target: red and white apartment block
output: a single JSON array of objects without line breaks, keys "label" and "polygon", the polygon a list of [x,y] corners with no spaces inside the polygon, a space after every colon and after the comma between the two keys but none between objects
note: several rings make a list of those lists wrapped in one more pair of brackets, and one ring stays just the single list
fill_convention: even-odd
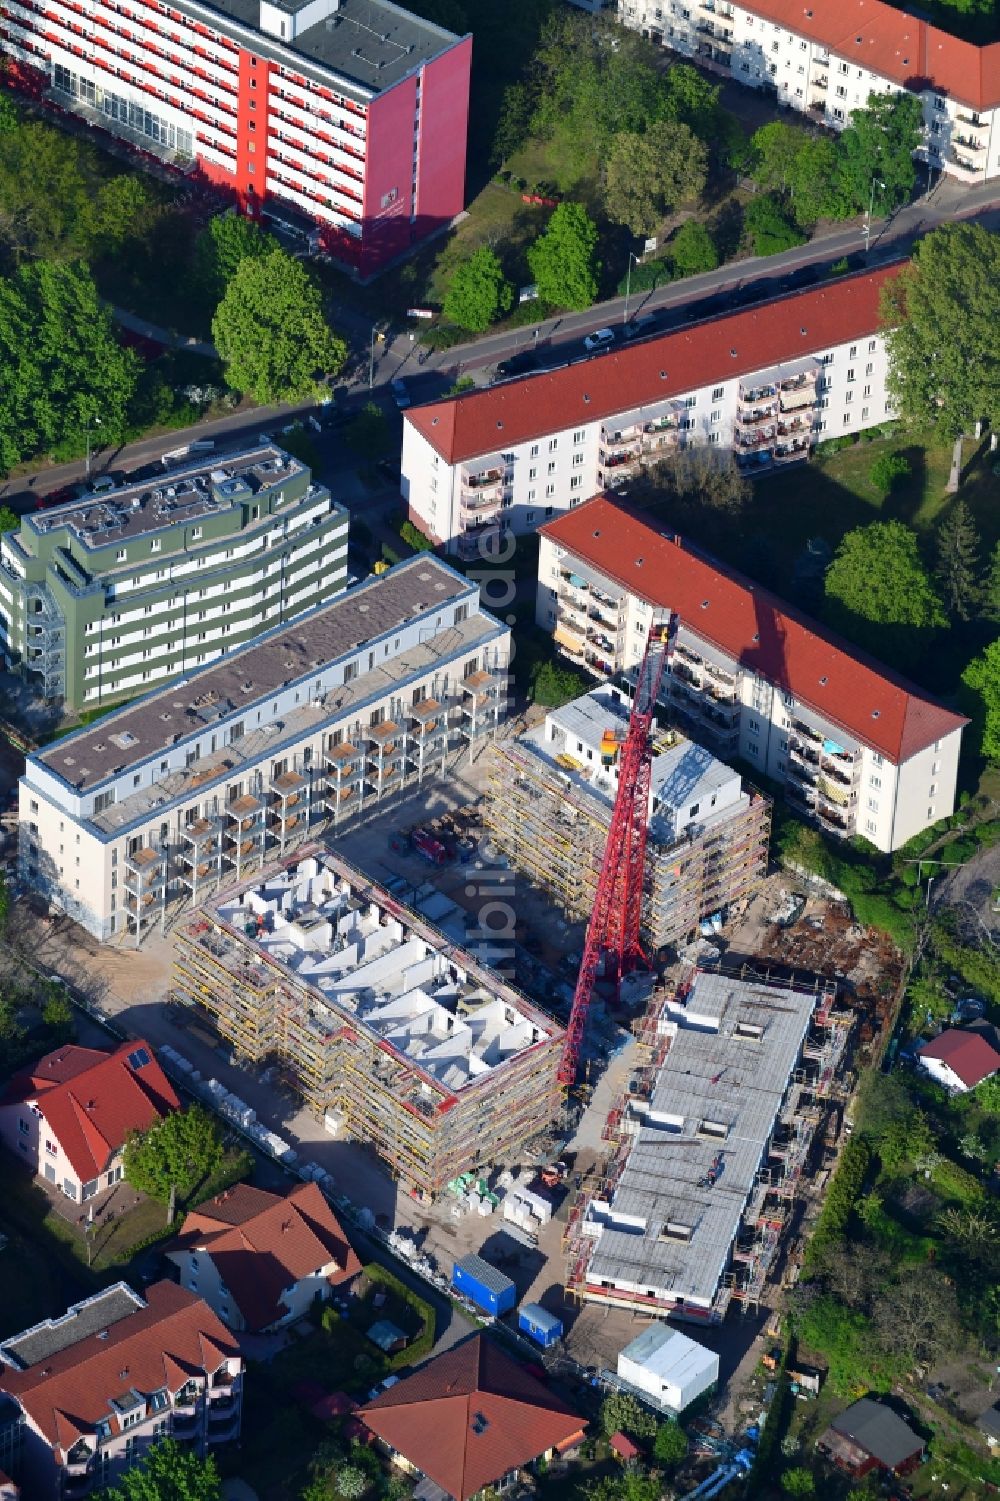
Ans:
[{"label": "red and white apartment block", "polygon": [[241,208],[254,217],[270,217],[308,234],[313,245],[367,277],[452,220],[463,208],[472,38],[456,36],[384,0],[219,0],[213,5],[180,0],[0,0],[0,50],[6,54],[11,82],[171,164],[200,172],[209,182],[231,190]]}]

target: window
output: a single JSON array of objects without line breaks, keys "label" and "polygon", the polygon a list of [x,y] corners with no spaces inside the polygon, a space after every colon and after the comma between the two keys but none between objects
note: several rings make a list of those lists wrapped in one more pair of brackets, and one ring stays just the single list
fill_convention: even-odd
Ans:
[{"label": "window", "polygon": [[127,557],[127,553],[125,549],[119,549],[116,553],[116,561],[120,562],[125,561]]},{"label": "window", "polygon": [[857,355],[857,345],[851,345],[849,351],[849,357],[854,359]]},{"label": "window", "polygon": [[556,451],[558,447],[558,438],[551,438],[548,443],[548,450],[550,453]]},{"label": "window", "polygon": [[158,538],[154,538],[151,542],[151,552],[160,552],[162,545],[162,540]]},{"label": "window", "polygon": [[712,401],[716,402],[722,399],[724,395],[724,386],[716,386],[712,392]]},{"label": "window", "polygon": [[547,474],[551,476],[556,472],[557,465],[555,461],[550,461],[547,465]]},{"label": "window", "polygon": [[580,489],[582,485],[582,476],[573,476],[570,481],[570,490],[573,491]]},{"label": "window", "polygon": [[528,473],[528,477],[529,481],[537,478],[537,466],[530,466]]},{"label": "window", "polygon": [[20,1135],[26,1135],[30,1134],[30,1124],[23,1118],[19,1118],[18,1123],[18,1127]]},{"label": "window", "polygon": [[579,467],[583,465],[586,456],[582,453],[575,453],[572,458],[572,465],[575,467]]},{"label": "window", "polygon": [[693,409],[697,404],[697,395],[692,395],[684,398],[684,405],[685,409]]},{"label": "window", "polygon": [[200,526],[194,526],[191,534],[192,540],[197,540],[201,538],[203,534],[203,528]]},{"label": "window", "polygon": [[882,785],[881,778],[874,774],[870,774],[869,781],[870,786],[876,789],[880,789]]},{"label": "window", "polygon": [[869,810],[877,813],[879,808],[879,802],[877,798],[873,797],[869,797],[867,800],[867,806]]},{"label": "window", "polygon": [[573,434],[573,441],[574,445],[580,444],[584,441],[585,435],[585,430],[576,430]]},{"label": "window", "polygon": [[848,368],[846,378],[849,383],[855,381],[855,371],[853,367]]},{"label": "window", "polygon": [[546,483],[545,492],[546,497],[550,497],[555,494],[556,487],[554,483]]},{"label": "window", "polygon": [[533,458],[538,456],[539,452],[539,444],[533,444],[530,449],[530,454],[529,456]]}]

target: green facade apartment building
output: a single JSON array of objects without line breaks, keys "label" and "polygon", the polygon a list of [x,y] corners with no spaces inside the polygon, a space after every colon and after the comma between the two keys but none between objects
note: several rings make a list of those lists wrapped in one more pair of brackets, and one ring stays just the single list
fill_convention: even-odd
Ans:
[{"label": "green facade apartment building", "polygon": [[134,696],[169,678],[198,668],[332,598],[347,586],[348,514],[300,461],[266,440],[249,450],[188,464],[148,480],[23,517],[19,529],[0,538],[0,647],[9,665],[35,680],[43,696],[79,711]]}]

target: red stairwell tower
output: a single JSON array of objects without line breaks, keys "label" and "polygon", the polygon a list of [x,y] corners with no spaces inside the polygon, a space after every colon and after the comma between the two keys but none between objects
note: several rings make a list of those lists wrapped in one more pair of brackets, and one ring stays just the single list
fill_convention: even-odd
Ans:
[{"label": "red stairwell tower", "polygon": [[614,978],[616,985],[639,964],[647,962],[640,940],[652,758],[652,729],[655,707],[663,675],[677,632],[677,616],[671,616],[668,623],[652,625],[639,669],[627,733],[623,743],[607,735],[601,751],[611,738],[618,755],[619,779],[606,847],[580,968],[558,1076],[563,1085],[571,1086],[575,1081],[584,1032],[595,985],[603,964],[605,977]]}]

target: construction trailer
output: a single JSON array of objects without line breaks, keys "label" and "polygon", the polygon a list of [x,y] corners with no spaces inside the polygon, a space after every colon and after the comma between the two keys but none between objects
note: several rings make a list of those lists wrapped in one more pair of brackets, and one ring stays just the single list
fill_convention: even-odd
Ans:
[{"label": "construction trailer", "polygon": [[514,1281],[477,1254],[470,1253],[453,1264],[452,1286],[477,1305],[495,1317],[500,1317],[514,1307],[516,1300],[516,1286]]},{"label": "construction trailer", "polygon": [[706,1324],[721,1323],[732,1300],[757,1308],[801,1183],[809,1152],[849,1036],[854,1015],[835,1008],[836,986],[822,979],[809,983],[758,974],[746,967],[737,973],[688,969],[667,995],[656,994],[637,1030],[637,1056],[627,1094],[617,1101],[603,1130],[609,1153],[595,1181],[572,1204],[563,1243],[567,1259],[567,1293],[578,1299]]},{"label": "construction trailer", "polygon": [[[628,726],[629,702],[618,689],[605,685],[548,714],[543,724],[516,739],[496,743],[491,747],[485,822],[496,845],[533,883],[551,895],[573,919],[586,920],[593,910],[618,784],[618,759]],[[740,774],[675,730],[654,729],[643,916],[645,939],[655,948],[688,939],[701,922],[750,894],[766,876],[771,812],[770,800],[742,782]]]},{"label": "construction trailer", "polygon": [[249,883],[232,887],[177,928],[172,998],[206,1013],[240,1060],[256,1065],[272,1059],[311,1109],[339,1136],[371,1144],[403,1189],[418,1198],[433,1198],[463,1172],[519,1162],[527,1144],[550,1128],[562,1100],[557,1075],[564,1030],[530,1000],[356,870],[317,845]]}]

